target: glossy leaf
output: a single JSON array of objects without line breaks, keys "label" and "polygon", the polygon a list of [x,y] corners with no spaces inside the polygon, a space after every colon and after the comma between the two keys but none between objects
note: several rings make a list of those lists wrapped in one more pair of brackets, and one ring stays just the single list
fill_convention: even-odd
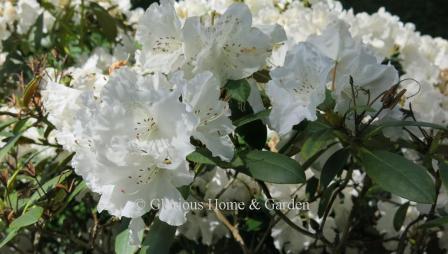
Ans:
[{"label": "glossy leaf", "polygon": [[448,190],[448,163],[445,161],[439,161],[439,173],[443,184],[446,190]]},{"label": "glossy leaf", "polygon": [[191,153],[187,156],[187,160],[193,162],[201,164],[210,165],[216,165],[218,159],[213,157],[211,153],[211,152],[204,148],[197,148],[196,151],[195,151]]},{"label": "glossy leaf", "polygon": [[323,130],[315,133],[308,137],[305,141],[300,152],[300,155],[303,160],[308,160],[331,143],[335,141],[335,137],[332,130],[330,129],[325,129]]},{"label": "glossy leaf", "polygon": [[349,154],[348,150],[344,149],[341,149],[331,155],[324,165],[321,174],[320,179],[320,183],[322,187],[326,187],[334,178],[337,175],[341,172],[346,164],[350,154]]},{"label": "glossy leaf", "polygon": [[406,217],[410,202],[407,202],[405,203],[399,207],[394,216],[393,223],[393,225],[396,231],[399,231],[403,225],[404,222]]},{"label": "glossy leaf", "polygon": [[227,96],[240,102],[246,102],[250,94],[250,86],[247,80],[243,79],[241,80],[229,80],[225,86],[226,92],[227,92]]},{"label": "glossy leaf", "polygon": [[427,221],[427,222],[419,227],[423,228],[430,228],[443,226],[447,224],[448,224],[448,216],[444,216],[446,217],[442,217],[435,219]]},{"label": "glossy leaf", "polygon": [[371,128],[367,131],[365,136],[372,136],[378,133],[384,129],[384,128],[397,127],[404,127],[408,126],[419,127],[424,127],[442,130],[444,131],[448,131],[448,128],[440,125],[426,122],[406,121],[386,121],[388,122],[384,122],[377,126],[375,126]]},{"label": "glossy leaf", "polygon": [[284,155],[276,153],[265,151],[252,151],[242,156],[250,173],[254,178],[260,180],[273,183],[285,184],[302,183],[306,180],[304,171],[298,163],[298,162]]},{"label": "glossy leaf", "polygon": [[430,176],[426,172],[425,168],[410,161],[399,155],[385,151],[370,151],[363,148],[360,153],[360,160],[366,172],[373,180],[377,184],[385,190],[407,199],[421,203],[432,203],[435,199],[435,186]]},{"label": "glossy leaf", "polygon": [[151,254],[155,253],[160,254],[168,254],[171,246],[174,240],[176,229],[176,227],[167,224],[157,219],[151,224],[149,232],[146,235],[143,241],[139,254]]}]

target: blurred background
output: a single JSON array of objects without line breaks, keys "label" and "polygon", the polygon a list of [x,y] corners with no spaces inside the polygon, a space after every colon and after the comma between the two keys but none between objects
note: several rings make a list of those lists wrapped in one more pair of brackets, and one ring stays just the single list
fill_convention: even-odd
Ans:
[{"label": "blurred background", "polygon": [[[381,7],[383,6],[391,13],[400,17],[403,22],[411,22],[415,24],[418,31],[436,37],[441,37],[448,38],[448,0],[338,0],[343,4],[346,9],[353,8],[355,13],[362,12],[374,13]],[[145,8],[157,0],[132,0],[134,7],[143,7]]]}]

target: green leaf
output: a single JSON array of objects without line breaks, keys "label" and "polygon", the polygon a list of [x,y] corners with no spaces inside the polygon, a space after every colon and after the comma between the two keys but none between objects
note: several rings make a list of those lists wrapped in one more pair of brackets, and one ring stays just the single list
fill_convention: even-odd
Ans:
[{"label": "green leaf", "polygon": [[27,84],[22,100],[22,105],[25,107],[27,107],[37,90],[39,86],[41,80],[41,76],[38,76],[34,78]]},{"label": "green leaf", "polygon": [[196,151],[195,151],[191,153],[187,156],[187,160],[193,162],[201,164],[209,165],[213,165],[214,166],[218,164],[217,161],[217,159],[212,156],[211,152],[204,148],[197,148]]},{"label": "green leaf", "polygon": [[319,202],[318,209],[318,216],[322,218],[329,204],[334,190],[338,187],[338,183],[332,183],[329,187],[324,190]]},{"label": "green leaf", "polygon": [[367,131],[365,135],[366,137],[375,135],[381,131],[385,128],[396,127],[405,127],[409,126],[420,127],[425,127],[442,130],[447,131],[448,131],[448,128],[443,126],[431,123],[426,122],[406,121],[388,121],[382,123],[378,126],[374,126],[370,128],[369,127],[369,131]]},{"label": "green leaf", "polygon": [[18,232],[15,230],[11,230],[13,231],[8,231],[6,236],[0,243],[0,248],[4,247],[4,245],[5,245],[10,241],[16,236]]},{"label": "green leaf", "polygon": [[393,223],[393,225],[396,231],[399,231],[403,225],[403,224],[405,220],[408,208],[410,203],[408,202],[405,203],[399,207],[394,216]]},{"label": "green leaf", "polygon": [[17,122],[19,120],[15,118],[11,118],[11,119],[3,121],[0,124],[0,131],[4,130],[4,129],[13,124]]},{"label": "green leaf", "polygon": [[124,230],[116,236],[115,241],[115,253],[118,254],[133,254],[138,248],[137,246],[133,246],[129,244],[129,237],[130,233],[128,229],[126,229]]},{"label": "green leaf", "polygon": [[286,184],[300,183],[304,183],[306,179],[304,171],[298,163],[298,162],[284,155],[276,153],[265,151],[260,151],[254,150],[243,155],[243,158],[250,173],[254,178],[260,180],[273,183]]},{"label": "green leaf", "polygon": [[446,224],[448,224],[448,216],[444,216],[446,217],[442,217],[428,221],[419,227],[424,228],[430,228],[444,226]]},{"label": "green leaf", "polygon": [[439,173],[443,184],[446,190],[448,190],[448,165],[446,161],[439,161]]},{"label": "green leaf", "polygon": [[114,41],[118,33],[117,24],[116,20],[108,13],[109,12],[96,3],[91,2],[91,6],[92,10],[97,19],[99,24],[100,24],[101,30],[101,31],[108,40],[113,41]]},{"label": "green leaf", "polygon": [[[266,143],[267,137],[267,129],[265,124],[260,120],[255,120],[250,122],[236,128],[234,132],[238,134],[237,136],[242,144],[248,145],[251,149],[258,149],[260,150],[264,148]],[[231,120],[235,121],[244,117],[249,116],[254,114],[253,110],[249,104],[240,102],[232,98],[229,102],[229,106],[231,110]]]},{"label": "green leaf", "polygon": [[41,41],[43,37],[43,32],[44,18],[43,14],[44,13],[40,14],[35,24],[35,28],[34,39],[35,48],[37,49],[41,47]]},{"label": "green leaf", "polygon": [[130,245],[129,242],[130,232],[128,228],[126,228],[116,236],[115,241],[115,253],[118,254],[132,254],[136,252],[138,248],[137,246]]},{"label": "green leaf", "polygon": [[306,195],[308,199],[313,199],[316,195],[316,193],[318,189],[319,185],[319,180],[315,177],[314,176],[307,180],[305,191]]},{"label": "green leaf", "polygon": [[325,94],[325,100],[318,106],[318,110],[319,109],[323,111],[332,111],[335,106],[335,101],[333,97],[332,96],[332,91],[328,89],[326,89]]},{"label": "green leaf", "polygon": [[40,219],[42,215],[44,210],[42,207],[36,206],[24,213],[19,217],[12,222],[9,226],[9,230],[18,230],[21,228],[31,225],[35,223]]},{"label": "green leaf", "polygon": [[334,142],[335,138],[333,131],[330,129],[323,129],[323,130],[315,133],[308,137],[302,147],[301,152],[300,150],[300,155],[303,160],[308,160],[320,151],[331,143]]},{"label": "green leaf", "polygon": [[234,121],[233,124],[237,127],[239,127],[255,121],[258,120],[264,119],[268,117],[270,113],[270,111],[271,110],[267,109],[254,114],[245,116],[241,118]]},{"label": "green leaf", "polygon": [[350,154],[347,149],[341,149],[331,155],[324,165],[321,174],[320,178],[320,182],[321,186],[326,187],[334,178],[337,175],[343,170],[344,166],[345,166]]},{"label": "green leaf", "polygon": [[258,231],[260,230],[262,225],[263,225],[263,222],[252,218],[247,218],[245,222],[246,230],[249,232],[254,231]]},{"label": "green leaf", "polygon": [[142,244],[142,248],[140,250],[139,254],[168,254],[171,246],[174,240],[176,228],[167,224],[157,219],[152,223],[149,231],[146,236]]},{"label": "green leaf", "polygon": [[[62,183],[67,177],[71,175],[72,171],[66,171],[61,174],[56,176],[44,183],[41,187],[36,189],[36,190],[28,201],[24,209],[26,209],[30,206],[36,201],[38,200],[51,190],[55,188],[55,187],[58,183]],[[46,192],[44,194],[43,190],[44,191]]]},{"label": "green leaf", "polygon": [[419,165],[415,164],[399,155],[385,151],[371,151],[364,149],[362,149],[359,154],[361,163],[363,165],[366,172],[381,188],[392,193],[407,199],[421,203],[433,203],[435,200],[435,186],[430,176],[426,172],[425,168]]},{"label": "green leaf", "polygon": [[227,92],[227,96],[228,96],[240,102],[246,102],[250,94],[250,86],[247,80],[243,79],[239,80],[229,80],[225,86],[225,88]]},{"label": "green leaf", "polygon": [[14,136],[14,138],[10,139],[0,150],[0,162],[2,162],[7,155],[15,145],[22,135],[24,133],[22,132]]}]

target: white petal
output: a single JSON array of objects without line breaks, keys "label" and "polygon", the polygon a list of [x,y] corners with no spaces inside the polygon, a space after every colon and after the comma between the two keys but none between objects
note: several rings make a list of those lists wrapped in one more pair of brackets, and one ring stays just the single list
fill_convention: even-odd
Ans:
[{"label": "white petal", "polygon": [[181,35],[181,23],[176,14],[172,0],[162,0],[160,5],[154,3],[148,8],[138,24],[136,35],[136,38],[142,46],[142,49],[137,59],[144,68],[153,71],[159,71],[167,73],[178,68],[182,65],[184,60],[182,55],[183,53]]},{"label": "white petal", "polygon": [[271,71],[272,80],[268,83],[267,94],[270,98],[272,106],[272,110],[270,116],[270,121],[274,129],[278,131],[280,135],[286,134],[292,127],[305,119],[312,120],[316,120],[316,107],[325,100],[325,90],[328,74],[331,67],[331,60],[323,55],[309,43],[300,43],[289,50],[286,57],[284,66],[275,69]]}]

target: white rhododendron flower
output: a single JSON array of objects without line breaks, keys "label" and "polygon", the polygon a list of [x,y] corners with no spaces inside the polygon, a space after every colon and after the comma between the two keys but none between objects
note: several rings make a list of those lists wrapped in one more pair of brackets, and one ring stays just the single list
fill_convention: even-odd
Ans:
[{"label": "white rhododendron flower", "polygon": [[[100,97],[96,100],[91,96],[79,110],[70,110],[75,116],[64,113],[59,113],[66,117],[68,123],[72,122],[85,132],[72,142],[79,145],[68,150],[76,152],[73,162],[76,172],[84,177],[92,190],[101,194],[98,209],[109,211],[112,215],[135,218],[141,216],[151,209],[150,204],[153,199],[160,199],[164,201],[159,214],[160,219],[172,225],[179,225],[185,222],[185,211],[177,204],[184,199],[176,188],[192,182],[185,157],[195,149],[190,144],[190,138],[198,121],[194,114],[187,111],[187,107],[179,101],[179,94],[167,89],[167,80],[160,75],[152,75],[144,77],[129,69],[125,68],[115,71],[101,92]],[[56,100],[51,92],[45,104],[51,115],[59,107],[47,102]],[[72,89],[73,97],[80,96],[81,91],[51,83],[52,87],[59,86],[63,89]],[[81,115],[89,115],[88,119],[78,119]],[[65,121],[62,117],[57,120]],[[177,122],[172,122],[173,117]]]},{"label": "white rhododendron flower", "polygon": [[18,27],[17,29],[18,33],[23,34],[27,33],[28,31],[31,27],[36,21],[38,17],[42,12],[42,10],[39,4],[36,0],[19,0],[17,4],[17,14],[20,18],[20,22],[18,23]]},{"label": "white rhododendron flower", "polygon": [[46,109],[49,113],[48,118],[57,129],[55,136],[59,144],[63,145],[67,150],[72,151],[77,146],[78,140],[82,140],[85,128],[82,127],[83,122],[86,121],[84,112],[84,104],[89,96],[90,92],[67,87],[51,81],[49,81],[42,92],[43,100]]},{"label": "white rhododendron flower", "polygon": [[183,26],[176,12],[172,1],[164,0],[160,5],[152,4],[139,22],[136,38],[142,46],[142,50],[138,51],[137,58],[142,68],[151,71],[161,71],[165,73],[182,69],[186,71],[196,73],[204,71],[211,71],[221,82],[230,79],[236,80],[247,77],[262,67],[271,51],[271,39],[257,28],[252,27],[252,18],[249,8],[243,4],[232,4],[221,17],[212,17],[208,21],[212,24],[204,24],[199,17],[189,17]]},{"label": "white rhododendron flower", "polygon": [[230,238],[230,235],[227,228],[216,218],[215,214],[211,211],[195,211],[197,212],[192,212],[187,215],[187,222],[183,225],[178,228],[178,232],[182,235],[191,240],[199,242],[199,239],[202,244],[209,246],[217,242],[224,237]]},{"label": "white rhododendron flower", "polygon": [[140,20],[137,27],[136,36],[137,41],[140,43],[142,48],[137,52],[137,61],[141,64],[143,68],[152,71],[160,71],[166,73],[180,68],[184,62],[182,37],[181,28],[181,23],[176,13],[172,0],[162,0],[160,4],[155,3],[150,6]]},{"label": "white rhododendron flower", "polygon": [[316,112],[317,106],[325,100],[325,90],[328,78],[329,71],[332,65],[330,59],[319,52],[319,50],[309,43],[300,43],[287,52],[284,66],[275,69],[271,71],[271,75],[272,81],[268,83],[267,93],[271,100],[272,106],[272,111],[270,117],[270,121],[274,129],[278,131],[281,136],[291,130],[293,126],[299,123],[304,119],[313,120],[317,119]]},{"label": "white rhododendron flower", "polygon": [[202,24],[199,17],[193,17],[186,20],[183,32],[185,43],[185,55],[190,64],[193,72],[198,72],[207,70],[213,72],[219,80],[224,81],[228,79],[235,80],[246,78],[263,67],[272,50],[271,39],[259,29],[252,26],[252,16],[247,5],[237,3],[230,6],[222,16],[216,17],[212,24]]},{"label": "white rhododendron flower", "polygon": [[199,124],[196,128],[193,137],[200,141],[211,151],[214,156],[219,156],[221,159],[229,161],[233,158],[234,146],[228,135],[233,132],[235,128],[229,118],[230,114],[230,110],[227,102],[220,100],[220,81],[216,79],[211,72],[205,72],[197,75],[190,80],[185,82],[182,88],[182,100],[190,106],[192,111],[199,119]]},{"label": "white rhododendron flower", "polygon": [[[336,100],[336,111],[343,114],[356,105],[366,106],[382,93],[398,83],[398,73],[393,66],[380,64],[375,56],[371,55],[364,45],[352,38],[347,25],[343,22],[338,22],[328,26],[320,36],[313,36],[308,41],[317,47],[327,56],[333,60],[333,69],[330,75],[331,84],[330,89],[332,90]],[[373,107],[379,110],[381,104],[381,100],[377,100]],[[351,82],[352,78],[354,88],[355,92],[352,91]],[[354,92],[356,98],[352,97]]]}]

